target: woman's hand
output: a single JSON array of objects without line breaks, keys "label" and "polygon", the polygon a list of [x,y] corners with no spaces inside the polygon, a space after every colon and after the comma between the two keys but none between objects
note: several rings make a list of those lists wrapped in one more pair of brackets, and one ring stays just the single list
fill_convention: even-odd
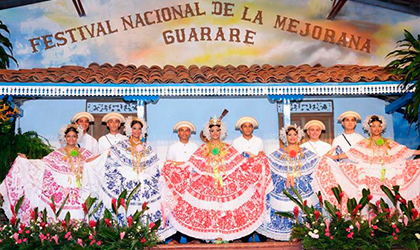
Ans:
[{"label": "woman's hand", "polygon": [[18,153],[18,155],[19,157],[27,159],[27,156],[26,155],[22,153]]}]

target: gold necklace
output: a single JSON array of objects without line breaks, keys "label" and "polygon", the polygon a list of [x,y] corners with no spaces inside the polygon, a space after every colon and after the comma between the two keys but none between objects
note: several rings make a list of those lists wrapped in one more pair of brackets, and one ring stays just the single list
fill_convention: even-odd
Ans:
[{"label": "gold necklace", "polygon": [[130,145],[129,151],[130,150],[132,155],[133,169],[137,174],[138,175],[145,169],[145,165],[143,164],[141,164],[141,160],[144,154],[145,149],[144,149],[139,152],[137,150],[137,146],[143,144],[142,141],[137,142],[132,139],[134,138],[131,138],[129,139]]},{"label": "gold necklace", "polygon": [[208,142],[207,147],[206,154],[207,164],[212,172],[213,172],[213,176],[216,188],[217,187],[224,187],[223,175],[225,175],[225,157],[227,153],[227,151],[224,143],[220,141],[217,143]]}]

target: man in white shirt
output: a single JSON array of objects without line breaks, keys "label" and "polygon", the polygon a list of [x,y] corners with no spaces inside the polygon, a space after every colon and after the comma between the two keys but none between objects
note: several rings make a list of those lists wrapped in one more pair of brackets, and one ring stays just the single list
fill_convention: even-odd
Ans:
[{"label": "man in white shirt", "polygon": [[185,121],[181,121],[176,123],[172,130],[177,133],[179,138],[179,141],[171,145],[168,150],[166,159],[177,162],[186,162],[190,157],[199,147],[194,143],[190,142],[190,138],[192,133],[196,133],[196,127],[191,122]]},{"label": "man in white shirt", "polygon": [[242,135],[234,140],[232,145],[238,152],[243,154],[246,157],[254,157],[263,152],[263,142],[260,138],[253,135],[254,129],[258,128],[258,123],[256,119],[252,117],[241,117],[236,123],[235,128],[241,131]]},{"label": "man in white shirt", "polygon": [[341,123],[344,129],[344,133],[336,137],[333,141],[332,145],[335,149],[336,153],[339,154],[343,153],[347,151],[358,142],[364,138],[363,136],[355,132],[356,124],[361,121],[361,115],[354,111],[347,111],[343,113],[338,117],[338,123]]},{"label": "man in white shirt", "polygon": [[301,147],[307,148],[309,150],[321,156],[325,155],[327,153],[331,150],[331,145],[328,143],[321,141],[320,138],[321,135],[326,129],[325,125],[320,121],[318,120],[312,120],[308,122],[307,122],[304,127],[304,131],[306,132],[309,138],[309,140],[301,145]]},{"label": "man in white shirt", "polygon": [[114,145],[120,141],[128,139],[128,137],[119,133],[119,130],[121,126],[125,121],[125,119],[121,114],[113,112],[106,114],[102,119],[102,123],[106,123],[108,130],[109,128],[109,133],[99,138],[98,142],[99,146],[99,150],[101,153],[108,149],[113,145]]},{"label": "man in white shirt", "polygon": [[83,135],[79,135],[78,143],[81,147],[85,148],[90,151],[94,155],[100,154],[99,153],[98,144],[97,140],[87,133],[90,123],[94,123],[94,118],[90,113],[86,112],[79,112],[74,115],[71,120],[71,123],[76,124],[83,130]]}]

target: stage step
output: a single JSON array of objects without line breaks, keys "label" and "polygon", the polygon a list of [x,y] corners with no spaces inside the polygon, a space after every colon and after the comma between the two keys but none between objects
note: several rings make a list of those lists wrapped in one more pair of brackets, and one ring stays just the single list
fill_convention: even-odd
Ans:
[{"label": "stage step", "polygon": [[152,249],[157,250],[202,250],[213,249],[246,250],[256,249],[273,250],[298,250],[302,249],[300,243],[278,242],[259,242],[257,243],[238,243],[216,244],[179,244],[169,245],[167,244],[163,245],[159,245]]}]

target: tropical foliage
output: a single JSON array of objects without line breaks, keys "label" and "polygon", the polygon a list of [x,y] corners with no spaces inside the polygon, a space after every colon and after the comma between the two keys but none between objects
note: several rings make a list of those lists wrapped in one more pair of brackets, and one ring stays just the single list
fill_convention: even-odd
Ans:
[{"label": "tropical foliage", "polygon": [[[17,64],[18,64],[17,60],[13,57],[13,47],[8,37],[7,36],[11,34],[10,33],[8,28],[0,19],[0,69],[5,69],[10,67],[10,61],[12,60]],[[5,37],[5,32],[8,35],[6,36]]]},{"label": "tropical foliage", "polygon": [[[127,197],[127,191],[123,191],[119,197],[112,200],[111,210],[105,209],[102,217],[98,219],[94,219],[97,209],[103,205],[97,202],[96,198],[89,197],[82,206],[85,214],[85,220],[76,220],[71,218],[70,213],[67,213],[63,219],[59,219],[63,208],[68,196],[60,206],[54,202],[53,197],[50,205],[53,215],[47,213],[46,209],[39,211],[37,207],[31,213],[31,219],[28,225],[21,222],[17,215],[22,204],[24,197],[21,197],[15,205],[11,207],[13,214],[9,224],[0,228],[0,249],[101,249],[140,249],[149,248],[156,245],[158,241],[156,233],[160,225],[160,221],[154,222],[149,222],[144,214],[148,210],[147,203],[144,203],[141,211],[137,211],[131,216],[127,216],[127,213],[131,198],[140,186],[137,186]],[[125,212],[124,223],[118,223],[118,212],[123,210]]]},{"label": "tropical foliage", "polygon": [[297,205],[292,213],[280,212],[279,215],[290,218],[295,220],[291,235],[291,239],[301,240],[302,244],[305,249],[388,249],[398,246],[407,249],[419,249],[420,245],[420,224],[419,211],[414,206],[412,201],[406,201],[399,193],[399,186],[394,186],[392,191],[385,186],[380,186],[392,203],[392,206],[388,205],[383,198],[374,203],[370,203],[374,197],[371,195],[369,190],[364,189],[362,198],[358,201],[354,198],[348,199],[346,204],[342,201],[343,197],[343,193],[340,186],[331,189],[338,202],[338,207],[327,201],[323,201],[322,195],[318,192],[318,196],[321,208],[319,209],[312,206],[308,206],[295,189],[296,198],[286,191],[283,192]]},{"label": "tropical foliage", "polygon": [[391,70],[392,73],[402,77],[401,85],[407,93],[413,91],[413,97],[407,105],[405,109],[405,116],[410,123],[418,121],[418,115],[420,103],[420,34],[418,34],[416,39],[408,30],[404,30],[404,34],[405,38],[397,42],[397,49],[389,53],[387,57],[395,58],[385,67]]}]

